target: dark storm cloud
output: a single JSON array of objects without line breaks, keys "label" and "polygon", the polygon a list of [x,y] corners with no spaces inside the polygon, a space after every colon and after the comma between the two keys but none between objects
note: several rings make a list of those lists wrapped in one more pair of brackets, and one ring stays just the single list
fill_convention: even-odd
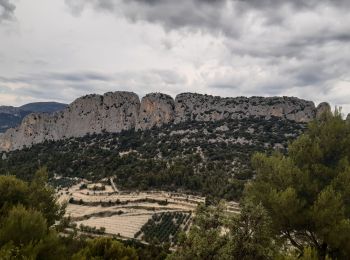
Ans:
[{"label": "dark storm cloud", "polygon": [[15,5],[8,0],[0,0],[0,23],[4,20],[9,20],[13,18],[14,12],[16,7],[15,6]]}]

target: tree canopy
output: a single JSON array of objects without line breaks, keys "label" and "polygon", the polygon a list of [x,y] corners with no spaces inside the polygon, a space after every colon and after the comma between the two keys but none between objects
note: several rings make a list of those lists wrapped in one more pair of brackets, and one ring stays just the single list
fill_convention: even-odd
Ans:
[{"label": "tree canopy", "polygon": [[266,212],[261,205],[257,206],[248,201],[244,201],[241,206],[242,207],[240,215],[227,212],[225,205],[222,201],[218,205],[210,206],[200,205],[197,210],[193,225],[187,235],[183,234],[180,239],[180,246],[178,250],[167,258],[170,260],[194,259],[198,260],[205,259],[212,260],[217,259],[238,260],[248,260],[271,259],[278,255],[277,248],[274,242],[271,233],[270,222]]},{"label": "tree canopy", "polygon": [[316,120],[309,124],[308,130],[294,142],[290,144],[287,155],[275,153],[270,156],[260,153],[255,155],[252,160],[254,168],[257,174],[255,179],[247,186],[246,194],[257,203],[262,203],[271,218],[275,235],[285,239],[303,256],[307,248],[316,251],[319,258],[324,259],[327,255],[336,259],[346,259],[350,254],[350,124],[342,119],[340,114],[337,110],[334,115],[330,113],[324,114],[321,119]]}]

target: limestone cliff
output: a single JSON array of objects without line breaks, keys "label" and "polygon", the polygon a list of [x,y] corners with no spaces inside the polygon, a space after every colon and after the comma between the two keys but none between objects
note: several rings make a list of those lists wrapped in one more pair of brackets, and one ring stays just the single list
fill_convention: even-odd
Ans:
[{"label": "limestone cliff", "polygon": [[184,93],[177,96],[175,101],[176,113],[176,123],[190,120],[203,121],[220,120],[230,118],[243,118],[251,116],[259,116],[267,118],[274,116],[296,121],[299,122],[307,122],[315,117],[315,106],[313,102],[307,101],[292,97],[270,97],[266,98],[262,97],[253,97],[249,98],[245,97],[229,98],[223,98],[216,96],[204,95],[189,93]]},{"label": "limestone cliff", "polygon": [[224,98],[213,96],[189,93],[179,94],[174,101],[169,95],[158,93],[151,93],[142,98],[141,103],[136,93],[126,92],[110,92],[103,95],[88,95],[77,99],[62,111],[51,114],[31,114],[24,118],[20,126],[9,130],[0,136],[0,150],[6,151],[18,149],[48,140],[58,140],[71,137],[81,137],[87,134],[107,132],[115,133],[131,129],[142,130],[170,123],[178,123],[191,120],[200,121],[214,121],[232,118],[259,117],[268,119],[273,116],[300,122],[307,122],[315,118],[328,105],[324,104],[316,109],[313,102],[291,97],[250,97]]},{"label": "limestone cliff", "polygon": [[17,149],[47,140],[57,140],[72,137],[81,137],[87,134],[106,132],[119,132],[133,128],[136,126],[140,104],[139,98],[136,94],[128,92],[112,92],[102,95],[88,95],[77,99],[62,111],[51,114],[42,113],[36,114],[31,114],[24,118],[21,125],[15,129],[10,129],[0,137],[0,150],[12,150]]},{"label": "limestone cliff", "polygon": [[175,105],[174,101],[172,97],[168,95],[160,93],[151,93],[142,98],[140,111],[139,116],[139,121],[136,129],[145,129],[150,128],[154,126],[161,126],[161,125],[173,122],[175,118]]}]

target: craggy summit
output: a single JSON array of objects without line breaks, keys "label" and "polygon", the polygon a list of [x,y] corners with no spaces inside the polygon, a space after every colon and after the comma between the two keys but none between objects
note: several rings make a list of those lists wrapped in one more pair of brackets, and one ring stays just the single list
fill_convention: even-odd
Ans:
[{"label": "craggy summit", "polygon": [[58,140],[73,137],[81,137],[87,134],[108,132],[115,133],[131,129],[142,130],[165,124],[189,121],[215,121],[229,119],[237,119],[251,117],[259,117],[267,119],[277,117],[298,122],[307,122],[313,119],[325,108],[324,103],[320,108],[316,108],[313,102],[293,97],[243,97],[229,98],[191,93],[181,93],[174,100],[171,96],[160,93],[147,94],[141,101],[135,93],[122,91],[117,92],[109,92],[101,95],[92,94],[78,98],[62,111],[51,114],[41,113],[32,113],[25,117],[20,126],[8,130],[0,136],[0,150],[7,151],[19,149],[49,140]]}]

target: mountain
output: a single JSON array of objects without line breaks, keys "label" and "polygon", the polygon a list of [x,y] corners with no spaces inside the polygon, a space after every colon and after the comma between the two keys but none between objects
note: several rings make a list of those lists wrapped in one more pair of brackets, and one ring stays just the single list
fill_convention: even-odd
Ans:
[{"label": "mountain", "polygon": [[0,174],[13,174],[26,179],[33,175],[39,165],[46,165],[52,174],[69,177],[81,177],[92,180],[99,180],[106,177],[115,176],[122,189],[138,190],[153,189],[190,192],[228,199],[239,199],[245,183],[255,175],[250,164],[251,155],[256,152],[272,152],[276,150],[285,152],[288,143],[304,132],[308,122],[330,108],[327,103],[322,103],[316,108],[313,102],[291,97],[250,97],[224,98],[191,93],[180,94],[174,99],[167,95],[159,93],[151,93],[140,99],[136,94],[128,92],[115,92],[102,95],[90,95],[79,98],[63,110],[52,114],[41,113],[28,115],[17,128],[8,130],[0,139],[0,145],[5,152],[0,163]]},{"label": "mountain", "polygon": [[35,113],[42,112],[51,113],[56,111],[63,110],[68,104],[64,104],[55,102],[38,102],[34,103],[30,103],[19,107],[7,106],[0,106],[0,133],[5,132],[7,129],[16,127],[20,125],[24,117],[31,113]]},{"label": "mountain", "polygon": [[63,110],[51,114],[45,113],[36,113],[27,115],[18,127],[7,130],[0,138],[0,150],[6,151],[18,149],[49,140],[60,140],[72,137],[82,137],[88,134],[101,133],[117,133],[128,130],[143,130],[161,126],[165,124],[177,124],[190,121],[207,122],[234,119],[241,119],[253,117],[268,119],[275,117],[301,123],[308,122],[316,117],[319,111],[330,105],[324,104],[320,107],[316,108],[313,102],[293,97],[249,97],[225,98],[214,96],[191,93],[183,93],[176,96],[175,100],[168,95],[160,93],[151,93],[140,99],[134,92],[109,92],[103,95],[88,95],[77,99]]},{"label": "mountain", "polygon": [[27,111],[35,112],[50,113],[62,110],[67,107],[67,104],[60,103],[56,102],[37,102],[33,103],[29,103],[19,107],[20,110]]}]

